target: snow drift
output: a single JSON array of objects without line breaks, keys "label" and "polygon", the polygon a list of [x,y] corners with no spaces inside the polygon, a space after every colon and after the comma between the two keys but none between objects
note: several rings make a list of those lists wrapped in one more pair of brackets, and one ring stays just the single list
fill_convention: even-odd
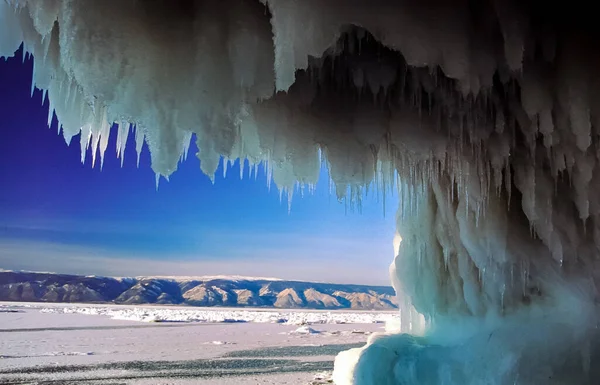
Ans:
[{"label": "snow drift", "polygon": [[592,5],[575,1],[565,5],[533,1],[287,0],[165,1],[106,0],[95,2],[68,0],[0,0],[0,56],[11,56],[21,43],[36,59],[32,86],[45,90],[67,141],[80,132],[82,155],[89,150],[103,162],[112,123],[118,123],[118,157],[134,125],[138,152],[147,142],[157,176],[168,177],[187,154],[191,138],[196,136],[201,171],[212,177],[220,160],[247,159],[252,168],[264,161],[272,181],[290,198],[296,184],[313,186],[317,180],[323,153],[338,195],[359,203],[365,188],[372,185],[382,194],[397,187],[400,197],[397,231],[402,238],[392,270],[394,284],[406,303],[403,330],[422,329],[423,319],[429,323],[423,337],[404,335],[374,338],[365,349],[342,354],[336,363],[337,383],[401,384],[585,384],[598,382],[596,345],[598,261],[600,242],[600,94],[599,59]]}]

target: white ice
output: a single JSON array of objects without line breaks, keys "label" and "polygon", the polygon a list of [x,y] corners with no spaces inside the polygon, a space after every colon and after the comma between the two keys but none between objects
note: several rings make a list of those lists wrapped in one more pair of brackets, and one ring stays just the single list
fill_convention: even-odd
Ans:
[{"label": "white ice", "polygon": [[264,310],[200,308],[187,308],[175,307],[169,308],[151,307],[96,306],[74,305],[62,305],[54,304],[50,306],[34,305],[43,313],[75,314],[98,315],[108,317],[112,319],[148,322],[189,322],[212,323],[233,323],[240,322],[263,323],[277,323],[291,325],[340,324],[364,324],[379,323],[383,324],[399,318],[397,314],[391,311],[381,312],[363,311],[359,312],[343,311],[278,311],[266,309]]}]

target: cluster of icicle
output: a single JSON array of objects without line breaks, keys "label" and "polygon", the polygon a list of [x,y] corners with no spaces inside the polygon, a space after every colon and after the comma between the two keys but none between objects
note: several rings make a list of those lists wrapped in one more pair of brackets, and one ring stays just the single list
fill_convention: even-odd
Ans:
[{"label": "cluster of icicle", "polygon": [[[0,0],[0,56],[12,56],[21,44],[36,59],[32,86],[45,90],[67,141],[81,132],[82,160],[87,150],[104,158],[112,123],[118,123],[117,156],[121,156],[130,130],[134,125],[138,153],[146,141],[156,174],[168,177],[187,154],[191,138],[195,135],[202,172],[213,177],[220,160],[247,159],[252,167],[264,161],[274,184],[291,195],[296,184],[316,184],[323,152],[338,195],[360,200],[364,188],[373,183],[382,192],[399,188],[398,232],[402,238],[392,270],[395,287],[412,305],[409,318],[422,325],[414,309],[429,321],[429,336],[445,347],[424,349],[425,339],[378,339],[359,352],[347,371],[341,357],[336,370],[338,383],[467,384],[494,383],[552,384],[583,383],[599,373],[589,367],[595,356],[594,348],[576,349],[596,325],[595,299],[600,241],[600,85],[595,40],[576,19],[576,13],[547,3],[543,13],[530,12],[529,2],[506,1],[314,0],[202,0],[152,1]],[[480,372],[468,372],[469,359],[482,364]],[[455,325],[454,334],[438,332],[448,325]],[[492,367],[483,365],[486,359],[502,361]],[[458,339],[475,350],[457,347]],[[554,334],[547,342],[543,333]],[[568,337],[555,337],[562,330]]]}]

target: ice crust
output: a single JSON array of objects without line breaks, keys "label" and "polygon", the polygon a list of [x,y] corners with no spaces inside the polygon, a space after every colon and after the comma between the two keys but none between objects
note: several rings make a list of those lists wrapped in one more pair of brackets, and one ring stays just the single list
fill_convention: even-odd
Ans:
[{"label": "ice crust", "polygon": [[303,325],[294,332],[301,334],[310,334],[316,331],[305,325],[332,324],[364,324],[392,322],[398,318],[397,314],[377,312],[333,312],[279,311],[238,309],[187,309],[175,308],[169,309],[154,307],[114,307],[75,305],[45,307],[41,305],[36,305],[42,313],[80,314],[105,316],[113,319],[146,322],[188,322],[211,323],[246,322],[263,323],[277,323],[289,325]]},{"label": "ice crust", "polygon": [[[113,121],[118,124],[117,156],[122,156],[126,138],[134,130],[138,153],[147,142],[156,176],[168,177],[187,154],[190,141],[195,135],[202,172],[212,177],[222,158],[226,165],[237,158],[248,159],[251,169],[264,162],[271,180],[290,198],[296,184],[312,186],[317,182],[322,157],[326,159],[337,195],[358,202],[368,186],[383,194],[397,187],[400,200],[396,227],[400,238],[391,280],[404,301],[401,331],[425,335],[377,337],[364,349],[341,355],[336,364],[337,384],[482,384],[589,384],[598,382],[596,345],[598,261],[600,242],[600,85],[598,48],[591,5],[575,1],[566,6],[530,1],[513,1],[303,0],[143,1],[0,0],[0,56],[12,56],[20,44],[36,58],[32,86],[44,89],[50,104],[49,122],[55,112],[67,142],[81,132],[82,161],[89,149],[95,163],[102,163]],[[471,359],[481,363],[477,371],[464,369]]]}]

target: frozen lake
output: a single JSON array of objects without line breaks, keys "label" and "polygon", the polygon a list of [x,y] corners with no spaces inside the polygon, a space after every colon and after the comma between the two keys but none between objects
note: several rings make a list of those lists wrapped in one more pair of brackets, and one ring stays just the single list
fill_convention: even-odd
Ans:
[{"label": "frozen lake", "polygon": [[299,384],[326,383],[315,379],[319,373],[329,373],[333,368],[333,359],[339,351],[362,345],[371,333],[384,331],[385,321],[397,317],[393,312],[343,312],[219,309],[203,309],[186,307],[0,303],[0,384],[31,384],[39,382],[61,384],[245,384]]}]

